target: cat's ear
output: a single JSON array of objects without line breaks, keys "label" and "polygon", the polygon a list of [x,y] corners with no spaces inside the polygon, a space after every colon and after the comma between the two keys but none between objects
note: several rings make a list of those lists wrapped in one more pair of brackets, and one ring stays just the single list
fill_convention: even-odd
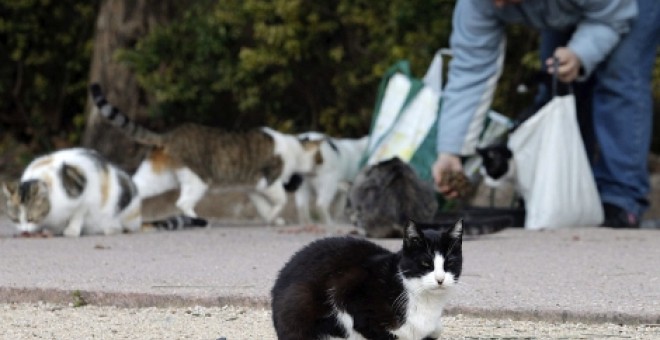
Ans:
[{"label": "cat's ear", "polygon": [[16,182],[12,182],[8,183],[4,182],[2,185],[3,192],[7,199],[10,199],[18,190],[18,183]]},{"label": "cat's ear", "polygon": [[463,221],[462,219],[458,221],[457,222],[449,231],[449,234],[452,238],[457,239],[462,239],[463,231]]},{"label": "cat's ear", "polygon": [[422,233],[418,225],[413,221],[409,220],[404,230],[404,247],[408,247],[416,245],[421,243],[422,239]]}]

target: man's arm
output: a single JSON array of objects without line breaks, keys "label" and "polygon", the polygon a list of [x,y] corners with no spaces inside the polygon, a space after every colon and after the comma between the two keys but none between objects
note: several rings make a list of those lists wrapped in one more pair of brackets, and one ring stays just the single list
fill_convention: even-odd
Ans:
[{"label": "man's arm", "polygon": [[448,83],[443,93],[442,107],[439,119],[437,147],[438,158],[431,169],[437,189],[447,197],[456,197],[457,193],[451,188],[440,185],[444,171],[462,171],[462,165],[457,155],[473,153],[487,112],[492,102],[493,93],[503,65],[505,43],[504,26],[494,15],[494,3],[489,0],[459,0],[456,5],[453,17],[453,27],[450,41],[453,57],[449,65]]},{"label": "man's arm", "polygon": [[489,0],[459,0],[456,5],[453,18],[453,27],[450,41],[453,57],[449,65],[448,82],[443,94],[442,106],[439,120],[437,148],[438,153],[461,154],[469,154],[473,152],[487,112],[492,102],[493,95],[503,64],[505,43],[504,34],[504,25],[494,16],[494,3]]},{"label": "man's arm", "polygon": [[619,41],[622,35],[628,32],[631,22],[637,16],[637,0],[576,0],[577,5],[582,8],[584,18],[578,25],[567,46],[572,51],[579,57],[582,67],[582,71],[579,79],[584,79],[590,75],[598,64],[606,58]]}]

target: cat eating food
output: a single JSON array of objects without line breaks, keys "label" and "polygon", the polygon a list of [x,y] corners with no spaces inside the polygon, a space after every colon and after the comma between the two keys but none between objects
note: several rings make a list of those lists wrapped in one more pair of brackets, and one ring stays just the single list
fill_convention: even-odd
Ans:
[{"label": "cat eating food", "polygon": [[439,337],[441,328],[440,319],[443,308],[452,289],[457,284],[462,268],[462,221],[447,229],[440,229],[435,225],[418,224],[410,221],[405,228],[402,250],[394,253],[364,239],[351,237],[337,237],[321,239],[313,242],[294,254],[280,272],[272,289],[272,317],[279,340],[336,339],[397,339],[406,340],[435,339]]},{"label": "cat eating food", "polygon": [[142,198],[154,196],[178,187],[181,193],[175,205],[186,215],[197,216],[194,208],[211,185],[223,186],[243,191],[247,191],[259,214],[266,223],[281,222],[279,216],[287,201],[287,197],[284,185],[294,173],[307,174],[314,166],[320,142],[316,141],[302,143],[294,136],[281,133],[268,128],[255,129],[245,133],[233,133],[210,127],[194,124],[184,124],[166,133],[158,134],[134,123],[125,115],[108,103],[98,84],[91,84],[90,89],[93,100],[101,115],[137,142],[152,147],[150,154],[140,165],[133,177]]},{"label": "cat eating food", "polygon": [[189,226],[205,226],[207,221],[184,216],[143,224],[141,213],[141,202],[134,184],[128,174],[109,162],[94,150],[82,148],[74,148],[57,151],[37,158],[31,162],[22,174],[20,181],[3,184],[3,191],[7,199],[7,213],[21,234],[27,235],[39,233],[43,231],[57,235],[76,237],[82,234],[113,234],[138,231],[143,227],[171,230]]}]

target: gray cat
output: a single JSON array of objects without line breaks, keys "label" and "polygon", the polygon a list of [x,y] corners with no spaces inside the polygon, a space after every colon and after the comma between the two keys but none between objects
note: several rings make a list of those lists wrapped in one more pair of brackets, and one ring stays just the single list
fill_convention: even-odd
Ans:
[{"label": "gray cat", "polygon": [[378,238],[391,237],[402,237],[404,233],[404,228],[409,219],[414,221],[427,222],[432,221],[438,208],[438,204],[432,183],[422,181],[408,164],[397,158],[392,158],[364,168],[357,176],[349,191],[346,211],[352,223],[364,232],[366,236]]}]

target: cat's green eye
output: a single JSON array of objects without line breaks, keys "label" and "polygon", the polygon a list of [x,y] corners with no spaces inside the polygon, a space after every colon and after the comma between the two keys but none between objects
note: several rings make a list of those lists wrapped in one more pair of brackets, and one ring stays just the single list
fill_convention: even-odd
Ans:
[{"label": "cat's green eye", "polygon": [[432,268],[432,263],[429,261],[422,261],[421,264],[422,267],[427,268]]}]

